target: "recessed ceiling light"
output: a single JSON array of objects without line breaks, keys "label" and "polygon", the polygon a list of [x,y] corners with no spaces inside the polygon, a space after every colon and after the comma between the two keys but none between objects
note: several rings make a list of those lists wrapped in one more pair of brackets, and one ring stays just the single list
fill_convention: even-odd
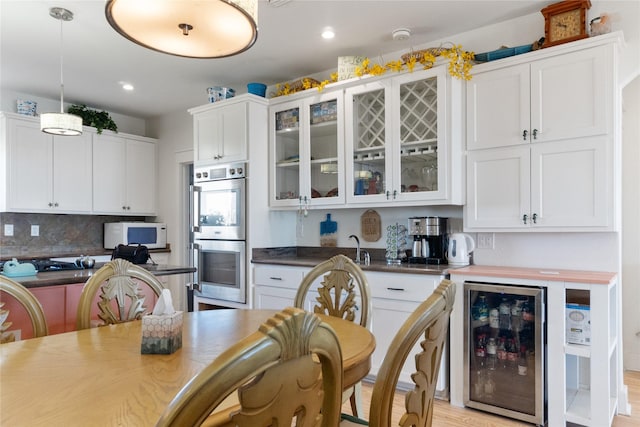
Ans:
[{"label": "recessed ceiling light", "polygon": [[134,86],[132,84],[124,82],[121,82],[122,89],[126,91],[132,91],[134,90]]},{"label": "recessed ceiling light", "polygon": [[321,36],[325,39],[332,39],[335,37],[335,33],[333,29],[329,27],[328,27],[324,29],[323,30]]}]

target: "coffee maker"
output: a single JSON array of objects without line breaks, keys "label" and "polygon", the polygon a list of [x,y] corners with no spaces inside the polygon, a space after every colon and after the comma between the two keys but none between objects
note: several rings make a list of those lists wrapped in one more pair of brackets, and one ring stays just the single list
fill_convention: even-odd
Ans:
[{"label": "coffee maker", "polygon": [[409,263],[430,264],[447,264],[446,253],[447,246],[446,242],[447,218],[439,217],[411,217],[408,221],[408,234],[413,237],[411,256],[407,258]]}]

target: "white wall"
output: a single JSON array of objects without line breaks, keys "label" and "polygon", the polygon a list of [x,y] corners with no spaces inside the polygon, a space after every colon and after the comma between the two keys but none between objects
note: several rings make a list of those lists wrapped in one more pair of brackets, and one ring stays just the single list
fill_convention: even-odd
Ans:
[{"label": "white wall", "polygon": [[637,312],[640,305],[640,171],[638,167],[640,163],[640,101],[640,77],[636,77],[623,91],[623,169],[622,190],[624,196],[622,202],[623,213],[622,218],[622,279],[624,284],[623,289],[623,325],[624,363],[626,368],[640,371],[640,337],[636,336],[640,329],[640,317]]},{"label": "white wall", "polygon": [[[163,116],[149,121],[147,125],[151,136],[158,138],[159,153],[158,178],[158,221],[167,223],[167,240],[171,245],[169,263],[175,265],[187,265],[187,228],[188,222],[185,216],[188,201],[186,189],[188,184],[184,175],[184,166],[193,162],[193,131],[192,116],[185,111]],[[191,280],[188,275],[169,276],[169,285],[176,306],[184,310],[186,305],[185,283]]]},{"label": "white wall", "polygon": [[[49,112],[60,112],[60,100],[55,100],[34,96],[24,93],[7,90],[2,90],[0,98],[0,111],[17,113],[17,99],[29,100],[37,102],[37,106],[36,110],[37,114]],[[128,133],[135,135],[147,136],[151,136],[146,133],[146,121],[143,119],[109,112],[112,118],[117,125],[119,132]],[[64,112],[73,103],[64,102]],[[93,108],[90,104],[88,108]]]}]

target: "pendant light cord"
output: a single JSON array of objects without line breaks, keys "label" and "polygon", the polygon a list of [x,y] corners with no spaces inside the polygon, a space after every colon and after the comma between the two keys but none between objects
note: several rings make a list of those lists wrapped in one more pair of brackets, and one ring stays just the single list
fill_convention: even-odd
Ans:
[{"label": "pendant light cord", "polygon": [[60,18],[60,75],[60,112],[64,114],[64,109],[63,105],[64,101],[64,95],[63,72],[63,23],[64,19]]}]

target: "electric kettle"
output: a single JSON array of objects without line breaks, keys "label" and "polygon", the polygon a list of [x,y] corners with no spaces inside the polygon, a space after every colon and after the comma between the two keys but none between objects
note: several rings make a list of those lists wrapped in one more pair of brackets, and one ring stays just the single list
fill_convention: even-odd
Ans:
[{"label": "electric kettle", "polygon": [[449,264],[454,265],[468,265],[470,261],[469,255],[475,248],[475,242],[471,236],[465,233],[453,233],[449,238],[448,250],[447,255]]}]

